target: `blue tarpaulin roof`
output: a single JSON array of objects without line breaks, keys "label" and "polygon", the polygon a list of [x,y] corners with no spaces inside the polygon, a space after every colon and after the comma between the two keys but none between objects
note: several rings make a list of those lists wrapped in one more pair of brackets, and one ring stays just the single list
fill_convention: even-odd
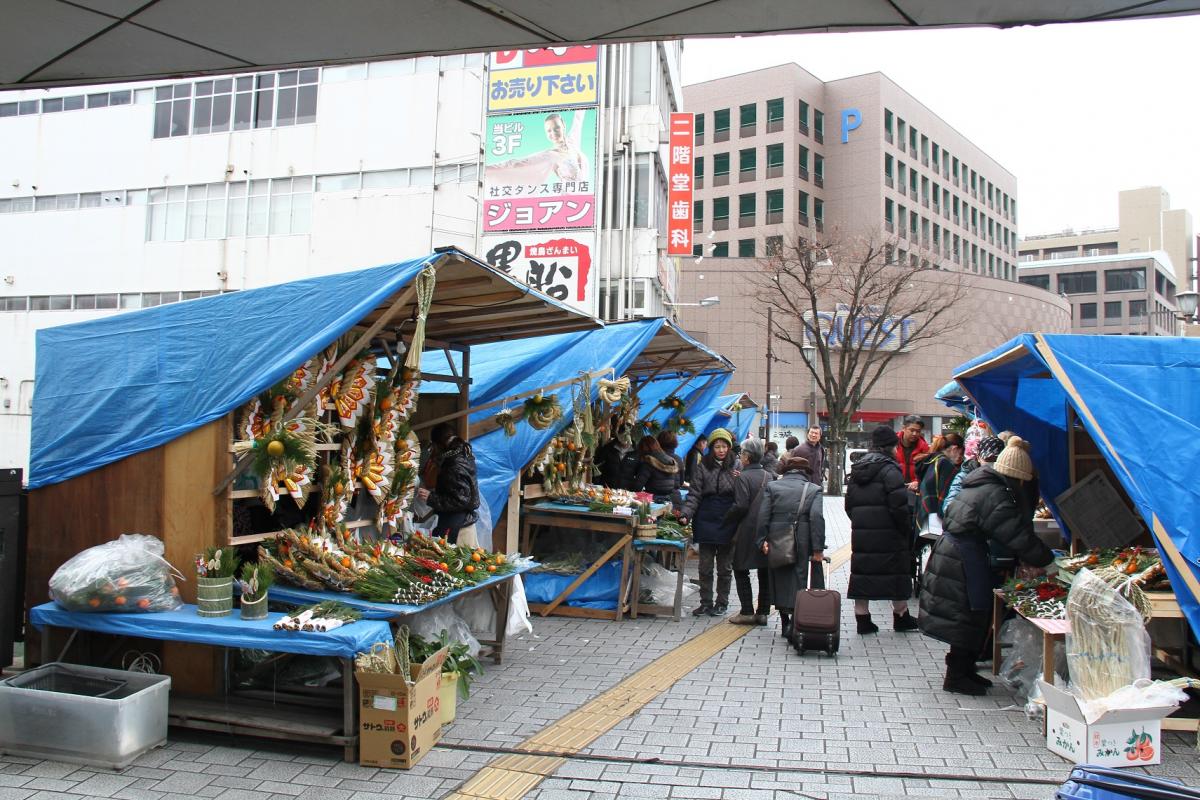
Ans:
[{"label": "blue tarpaulin roof", "polygon": [[[260,392],[275,384],[404,289],[427,264],[451,258],[521,291],[515,297],[534,296],[544,301],[547,315],[561,315],[566,307],[460,252],[451,249],[419,258],[360,271],[339,273],[156,307],[38,331],[29,488],[60,482],[173,440],[235,409]],[[565,315],[591,327],[599,323],[571,311]]]},{"label": "blue tarpaulin roof", "polygon": [[1200,338],[1025,334],[957,368],[955,377],[976,402],[981,416],[996,430],[1009,429],[1030,441],[1044,497],[1055,512],[1054,499],[1069,487],[1068,407],[1073,409],[1154,535],[1178,600],[1194,630],[1200,632],[1200,534],[1196,524],[1199,495],[1190,466],[1200,462],[1200,393],[1195,388],[1200,380]]},{"label": "blue tarpaulin roof", "polygon": [[743,441],[749,435],[758,419],[760,412],[758,408],[753,406],[746,408],[739,407],[731,411],[727,410],[747,395],[741,393],[721,396],[715,405],[713,415],[703,429],[706,434],[718,427],[723,427],[730,431],[738,442]]},{"label": "blue tarpaulin roof", "polygon": [[970,398],[957,381],[950,381],[941,388],[935,395],[935,399],[941,402],[949,408],[972,419],[976,417],[974,405]]}]

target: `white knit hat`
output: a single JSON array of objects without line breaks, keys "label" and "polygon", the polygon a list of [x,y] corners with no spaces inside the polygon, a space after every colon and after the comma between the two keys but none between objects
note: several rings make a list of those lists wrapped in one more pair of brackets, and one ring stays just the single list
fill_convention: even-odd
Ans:
[{"label": "white knit hat", "polygon": [[992,467],[997,473],[1020,480],[1031,480],[1034,476],[1034,469],[1032,461],[1029,455],[1030,446],[1026,441],[1014,435],[1007,440],[1004,450],[1000,454]]}]

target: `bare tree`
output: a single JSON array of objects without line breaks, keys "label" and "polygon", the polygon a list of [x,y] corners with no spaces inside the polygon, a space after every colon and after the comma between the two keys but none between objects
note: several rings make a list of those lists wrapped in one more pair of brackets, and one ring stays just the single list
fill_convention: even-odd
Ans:
[{"label": "bare tree", "polygon": [[962,319],[955,306],[965,291],[961,272],[941,270],[925,251],[897,260],[897,242],[871,239],[832,239],[824,241],[795,239],[762,259],[754,278],[759,313],[772,319],[768,336],[797,349],[823,397],[828,414],[830,461],[830,493],[841,493],[846,432],[851,420],[881,377],[891,368],[902,364],[905,356],[948,334]]}]

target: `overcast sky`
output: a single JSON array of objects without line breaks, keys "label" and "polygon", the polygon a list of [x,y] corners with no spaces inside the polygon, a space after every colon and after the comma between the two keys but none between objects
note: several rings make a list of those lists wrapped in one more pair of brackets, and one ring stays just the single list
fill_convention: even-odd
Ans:
[{"label": "overcast sky", "polygon": [[683,52],[683,80],[688,84],[794,61],[824,81],[876,71],[886,74],[1018,177],[1019,231],[1022,235],[1117,225],[1117,192],[1121,189],[1161,184],[1169,193],[1173,207],[1200,214],[1200,16],[1161,20],[1072,24],[1008,30],[968,29],[843,34],[839,33],[688,41]]}]

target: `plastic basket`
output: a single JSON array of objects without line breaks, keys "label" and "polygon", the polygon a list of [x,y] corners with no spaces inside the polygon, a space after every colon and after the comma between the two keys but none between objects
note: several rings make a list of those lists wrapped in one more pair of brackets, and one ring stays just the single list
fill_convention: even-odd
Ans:
[{"label": "plastic basket", "polygon": [[7,682],[8,686],[32,690],[54,692],[100,698],[107,697],[118,692],[126,686],[126,681],[79,674],[61,666],[54,666],[53,669],[36,671],[14,677]]}]

